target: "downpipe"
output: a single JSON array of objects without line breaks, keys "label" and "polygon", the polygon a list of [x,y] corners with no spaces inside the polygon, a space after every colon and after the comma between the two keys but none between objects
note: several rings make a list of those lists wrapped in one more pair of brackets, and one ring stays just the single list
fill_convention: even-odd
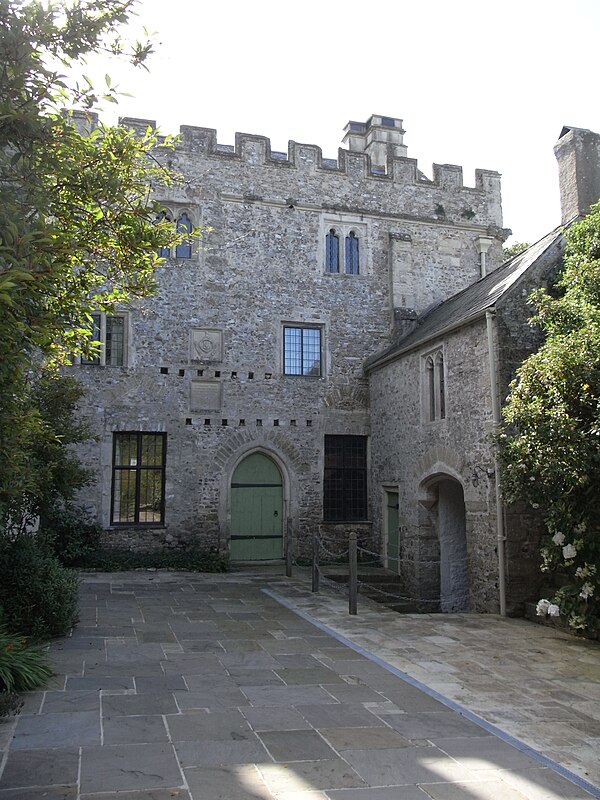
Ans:
[{"label": "downpipe", "polygon": [[[500,465],[496,446],[494,446],[495,494],[498,567],[498,579],[500,614],[506,617],[506,580],[505,557],[505,545],[506,539],[504,521],[504,506],[502,501],[500,479]],[[492,412],[493,424],[495,433],[499,430],[501,419],[498,386],[498,372],[496,356],[494,345],[495,321],[496,311],[494,309],[486,311],[486,320],[490,373]]]}]

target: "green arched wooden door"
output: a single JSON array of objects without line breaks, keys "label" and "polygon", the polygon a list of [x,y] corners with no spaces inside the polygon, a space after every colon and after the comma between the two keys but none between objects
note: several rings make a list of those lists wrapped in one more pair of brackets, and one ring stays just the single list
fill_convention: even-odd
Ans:
[{"label": "green arched wooden door", "polygon": [[283,558],[283,480],[280,470],[270,458],[261,453],[252,453],[240,462],[234,472],[231,485],[231,536],[230,551],[232,560],[266,560]]}]

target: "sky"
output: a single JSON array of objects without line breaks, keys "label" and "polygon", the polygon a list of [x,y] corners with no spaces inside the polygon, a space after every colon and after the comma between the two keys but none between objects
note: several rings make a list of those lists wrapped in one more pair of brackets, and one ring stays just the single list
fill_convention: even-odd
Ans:
[{"label": "sky", "polygon": [[[376,3],[353,0],[301,0],[295,3],[270,0],[231,0],[224,2],[140,0],[126,35],[135,39],[145,27],[154,37],[156,52],[148,61],[149,72],[114,63],[89,62],[88,71],[93,77],[108,71],[120,90],[132,95],[121,97],[119,115],[156,120],[163,133],[178,133],[180,124],[216,128],[219,143],[233,144],[236,131],[269,136],[272,149],[286,151],[288,140],[320,145],[325,157],[336,157],[348,120],[366,121],[372,113],[402,118],[409,157],[418,159],[419,168],[431,178],[433,162],[462,165],[465,185],[473,187],[475,168],[498,170],[502,175],[504,223],[514,234],[510,241],[534,242],[560,223],[558,180],[553,147],[564,125],[600,131],[600,105],[597,101],[600,0],[505,0],[496,3],[489,0],[398,0]],[[114,122],[115,112],[108,106],[102,121]]]}]

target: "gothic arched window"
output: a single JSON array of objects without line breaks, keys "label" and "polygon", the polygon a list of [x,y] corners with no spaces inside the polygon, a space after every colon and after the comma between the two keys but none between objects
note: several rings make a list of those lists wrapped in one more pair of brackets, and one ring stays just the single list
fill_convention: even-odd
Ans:
[{"label": "gothic arched window", "polygon": [[339,239],[334,228],[329,230],[326,236],[326,273],[339,273]]},{"label": "gothic arched window", "polygon": [[446,412],[445,405],[445,393],[444,370],[444,364],[442,352],[439,352],[436,357],[435,369],[436,375],[436,388],[437,400],[439,407],[439,419],[445,419]]},{"label": "gothic arched window", "polygon": [[429,421],[434,421],[436,416],[435,389],[435,374],[433,358],[431,356],[427,358],[426,365],[427,398],[428,404],[428,417]]},{"label": "gothic arched window", "polygon": [[[163,246],[158,249],[157,253],[158,257],[163,258],[170,258],[171,254],[171,249],[167,246]],[[157,222],[172,222],[172,217],[170,213],[171,212],[163,211],[157,216]]]},{"label": "gothic arched window", "polygon": [[345,274],[359,275],[359,239],[352,230],[345,240]]},{"label": "gothic arched window", "polygon": [[[177,232],[180,234],[191,234],[192,230],[192,224],[186,212],[183,212],[179,217],[177,221]],[[189,239],[185,239],[177,245],[175,254],[177,258],[190,259],[192,252],[191,243]]]}]

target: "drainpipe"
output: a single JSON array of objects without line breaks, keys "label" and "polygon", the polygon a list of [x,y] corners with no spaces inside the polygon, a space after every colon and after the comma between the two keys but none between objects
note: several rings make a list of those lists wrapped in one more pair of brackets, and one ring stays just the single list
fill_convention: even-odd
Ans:
[{"label": "drainpipe", "polygon": [[480,277],[484,277],[487,273],[486,264],[486,255],[494,241],[493,237],[483,236],[479,236],[476,241],[477,246],[480,257]]},{"label": "drainpipe", "polygon": [[[494,457],[497,535],[498,573],[500,615],[506,616],[506,584],[505,561],[505,548],[504,509],[502,501],[500,483],[500,466],[496,447],[494,447]],[[499,429],[501,419],[498,389],[498,372],[496,356],[494,347],[495,309],[486,310],[486,321],[490,372],[492,413],[494,432]]]}]

